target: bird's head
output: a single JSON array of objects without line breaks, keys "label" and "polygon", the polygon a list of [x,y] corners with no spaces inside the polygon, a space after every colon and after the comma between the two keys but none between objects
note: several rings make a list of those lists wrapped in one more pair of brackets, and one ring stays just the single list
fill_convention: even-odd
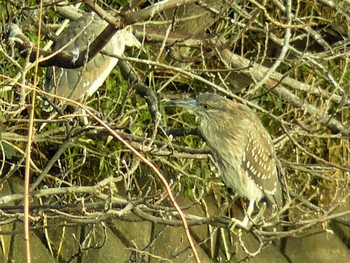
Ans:
[{"label": "bird's head", "polygon": [[202,120],[209,119],[214,120],[212,119],[217,119],[219,122],[224,120],[221,118],[226,118],[230,116],[233,117],[234,113],[237,113],[237,106],[238,104],[219,95],[211,93],[202,93],[195,98],[197,99],[183,100],[174,100],[168,99],[164,100],[167,104],[179,106],[184,108],[191,112],[197,116]]}]

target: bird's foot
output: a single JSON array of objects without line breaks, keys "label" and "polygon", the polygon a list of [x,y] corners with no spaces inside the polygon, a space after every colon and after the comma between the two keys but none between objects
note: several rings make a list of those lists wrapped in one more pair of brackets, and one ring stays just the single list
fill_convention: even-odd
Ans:
[{"label": "bird's foot", "polygon": [[258,213],[253,217],[247,214],[245,216],[243,220],[241,221],[237,219],[233,218],[231,218],[231,222],[232,221],[229,227],[230,231],[235,231],[233,230],[237,227],[246,231],[248,231],[253,227],[251,226],[260,225],[264,220],[264,212],[266,208],[266,204],[264,202]]},{"label": "bird's foot", "polygon": [[258,225],[261,224],[262,221],[265,221],[263,220],[264,218],[264,214],[266,207],[266,203],[262,203],[261,207],[259,211],[251,220],[252,221],[254,225]]},{"label": "bird's foot", "polygon": [[248,217],[246,216],[243,221],[241,221],[235,218],[231,218],[231,223],[229,224],[229,228],[230,232],[235,232],[235,229],[238,228],[243,230],[248,231],[250,230],[252,226]]}]

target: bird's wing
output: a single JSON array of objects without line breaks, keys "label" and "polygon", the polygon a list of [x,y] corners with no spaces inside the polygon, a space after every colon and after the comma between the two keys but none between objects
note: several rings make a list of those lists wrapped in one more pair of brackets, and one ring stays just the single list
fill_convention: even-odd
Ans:
[{"label": "bird's wing", "polygon": [[266,194],[274,195],[276,192],[279,184],[276,165],[277,165],[272,141],[267,132],[262,125],[252,124],[250,128],[246,130],[247,134],[247,144],[244,154],[243,158],[242,167],[245,172],[256,184]]},{"label": "bird's wing", "polygon": [[[47,71],[47,82],[45,87],[47,92],[75,100],[77,100],[83,97],[92,95],[103,83],[117,63],[118,59],[114,57],[99,53],[84,66],[76,69],[67,69],[55,67]],[[56,51],[62,48],[66,51],[76,53],[78,58],[80,51],[88,48],[91,43],[103,30],[107,26],[107,22],[101,19],[96,15],[92,13],[83,16],[76,20],[71,22],[64,32],[60,35],[53,50]],[[139,47],[141,46],[130,30],[126,28],[118,31],[107,44],[102,51],[112,55],[123,55],[126,45],[133,45]]]}]

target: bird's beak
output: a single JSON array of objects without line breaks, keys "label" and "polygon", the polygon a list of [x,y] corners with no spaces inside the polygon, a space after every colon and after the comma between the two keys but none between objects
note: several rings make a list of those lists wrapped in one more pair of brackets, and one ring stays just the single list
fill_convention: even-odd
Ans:
[{"label": "bird's beak", "polygon": [[186,108],[189,110],[195,110],[199,108],[199,105],[197,101],[192,99],[193,100],[181,100],[167,99],[163,99],[163,102],[170,105],[174,105]]}]

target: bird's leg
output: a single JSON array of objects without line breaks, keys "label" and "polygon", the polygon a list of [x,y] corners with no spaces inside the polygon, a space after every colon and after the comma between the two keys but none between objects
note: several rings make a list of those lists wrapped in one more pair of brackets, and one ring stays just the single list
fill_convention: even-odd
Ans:
[{"label": "bird's leg", "polygon": [[81,109],[81,116],[79,116],[79,122],[80,126],[84,127],[88,126],[89,122],[87,116],[86,110],[85,109]]},{"label": "bird's leg", "polygon": [[255,202],[254,200],[250,200],[249,203],[248,208],[246,212],[246,214],[242,222],[243,225],[247,227],[249,222],[251,218],[251,216],[254,210],[254,206]]},{"label": "bird's leg", "polygon": [[263,217],[264,212],[266,208],[266,203],[263,203],[257,214],[253,217],[252,218],[252,214],[254,210],[254,204],[255,204],[254,200],[252,201],[250,201],[248,207],[246,215],[243,221],[243,224],[248,225],[249,221],[253,223],[251,224],[257,225]]},{"label": "bird's leg", "polygon": [[[87,113],[85,109],[83,108],[79,110],[81,115],[80,117],[79,115],[79,122],[80,126],[84,127],[88,126],[89,122],[88,118],[87,117]],[[87,98],[87,94],[85,94],[83,100],[81,101],[85,104],[86,104]]]},{"label": "bird's leg", "polygon": [[252,225],[257,225],[263,217],[264,212],[266,208],[266,203],[263,203],[257,214],[253,217],[252,218],[252,214],[254,210],[255,201],[254,200],[250,200],[249,203],[248,207],[246,211],[246,214],[243,220],[243,221],[238,220],[234,218],[231,218],[232,224],[230,228],[230,230],[234,229],[237,225],[248,232]]},{"label": "bird's leg", "polygon": [[244,221],[237,220],[239,219],[231,218],[232,223],[230,227],[230,231],[232,231],[237,225],[241,228],[247,231],[249,231],[250,227],[249,223],[251,220],[251,214],[252,214],[254,210],[254,206],[255,202],[256,201],[252,200],[249,203],[248,208],[246,212],[246,214],[243,220]]},{"label": "bird's leg", "polygon": [[263,202],[260,209],[259,208],[259,212],[252,218],[253,224],[258,225],[256,224],[260,223],[258,224],[263,223],[264,213],[266,208],[266,204],[267,203]]}]

